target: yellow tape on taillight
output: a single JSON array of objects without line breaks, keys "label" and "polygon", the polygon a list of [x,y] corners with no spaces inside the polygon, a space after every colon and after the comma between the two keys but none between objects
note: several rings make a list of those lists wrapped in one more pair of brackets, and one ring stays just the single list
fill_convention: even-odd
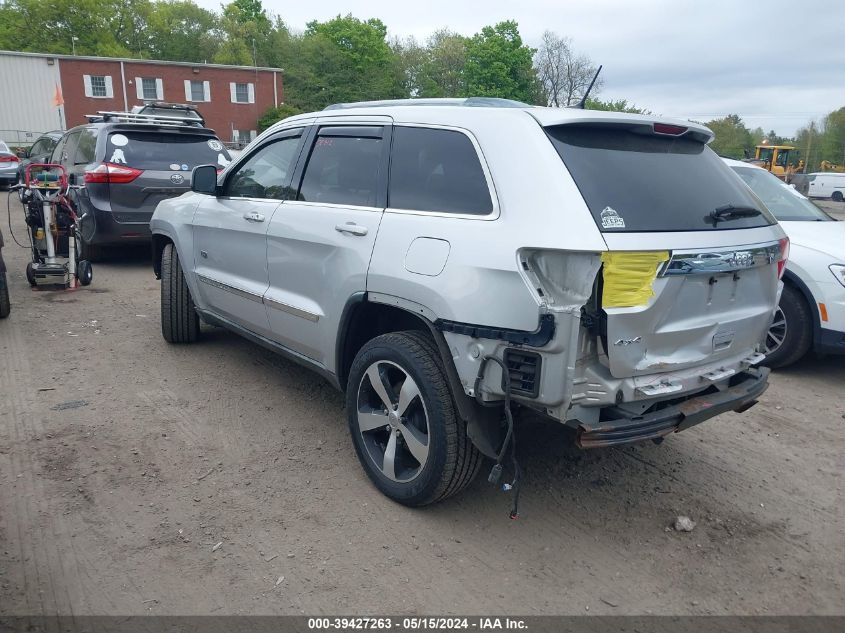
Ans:
[{"label": "yellow tape on taillight", "polygon": [[669,251],[649,252],[637,252],[603,252],[601,258],[603,265],[603,283],[602,304],[603,308],[624,307],[631,307],[645,305],[654,294],[652,286],[662,263],[669,260]]}]

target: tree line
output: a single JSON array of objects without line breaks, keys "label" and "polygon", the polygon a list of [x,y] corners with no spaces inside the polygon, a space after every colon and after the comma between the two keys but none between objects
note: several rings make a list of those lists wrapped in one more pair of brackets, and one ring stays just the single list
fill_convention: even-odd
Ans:
[{"label": "tree line", "polygon": [[[471,37],[444,29],[435,32],[422,42],[412,38],[389,38],[387,27],[379,18],[363,20],[349,15],[308,23],[303,31],[292,29],[281,17],[267,13],[260,0],[235,0],[221,7],[220,13],[201,8],[189,0],[0,0],[0,49],[22,51],[275,67],[284,69],[285,105],[267,112],[260,122],[265,126],[294,112],[319,110],[332,103],[392,98],[489,96],[507,98],[533,104],[564,106],[579,102],[597,68],[588,56],[575,51],[570,39],[546,31],[537,50],[525,44],[515,21],[505,21],[485,27]],[[624,100],[603,102],[592,98],[587,107],[609,110],[642,111]],[[596,95],[601,87],[600,79],[591,94]]]},{"label": "tree line", "polygon": [[[303,31],[292,28],[281,17],[267,12],[260,0],[233,0],[216,12],[200,8],[191,0],[0,0],[0,49],[22,51],[273,67],[284,69],[285,104],[266,112],[258,124],[262,129],[292,113],[319,110],[332,103],[395,98],[489,96],[558,107],[579,103],[598,67],[588,56],[576,50],[571,39],[547,30],[535,50],[523,41],[517,22],[511,20],[484,27],[470,36],[443,29],[420,41],[414,38],[389,38],[387,26],[379,19],[361,19],[348,15],[308,23]],[[823,160],[845,163],[845,107],[827,115],[819,124],[809,123],[791,139],[782,138],[772,130],[749,129],[737,114],[706,122],[717,135],[711,146],[720,154],[740,159],[754,152],[754,147],[765,139],[771,144],[787,142],[796,146],[812,170]],[[623,99],[602,101],[596,98],[603,85],[600,77],[587,102],[587,108],[642,113],[648,112]]]},{"label": "tree line", "polygon": [[804,161],[807,172],[817,171],[822,161],[841,165],[845,164],[845,106],[829,113],[818,122],[812,121],[798,130],[793,137],[782,137],[772,130],[767,133],[760,127],[749,129],[739,115],[733,114],[704,123],[717,135],[711,144],[711,148],[721,155],[738,159],[753,157],[756,145],[764,143],[771,145],[792,145],[798,150],[798,154],[790,158],[790,162],[797,164],[799,159]]}]

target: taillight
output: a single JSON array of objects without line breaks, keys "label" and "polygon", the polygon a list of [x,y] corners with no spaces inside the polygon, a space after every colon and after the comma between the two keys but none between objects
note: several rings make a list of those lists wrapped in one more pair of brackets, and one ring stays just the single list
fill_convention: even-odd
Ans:
[{"label": "taillight", "polygon": [[790,246],[789,237],[785,237],[779,240],[780,254],[780,258],[777,263],[778,277],[780,280],[783,276],[788,260]]},{"label": "taillight", "polygon": [[5,156],[0,156],[0,163],[16,163],[20,162],[18,157],[13,155],[7,156],[3,155]]},{"label": "taillight", "polygon": [[99,183],[120,184],[132,182],[143,173],[143,170],[136,169],[131,167],[119,165],[111,163],[102,163],[92,170],[86,170],[84,174],[84,183]]},{"label": "taillight", "polygon": [[654,122],[653,127],[654,132],[658,134],[677,136],[684,134],[688,129],[687,127]]}]

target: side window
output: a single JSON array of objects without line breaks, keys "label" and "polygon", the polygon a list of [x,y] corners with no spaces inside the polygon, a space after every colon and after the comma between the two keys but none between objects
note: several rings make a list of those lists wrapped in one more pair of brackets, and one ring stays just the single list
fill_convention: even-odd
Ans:
[{"label": "side window", "polygon": [[53,157],[51,162],[65,164],[69,163],[76,149],[81,130],[71,132],[64,137],[62,141],[53,153]]},{"label": "side window", "polygon": [[89,128],[82,131],[77,146],[73,163],[76,165],[88,164],[94,162],[97,137],[97,130]]},{"label": "side window", "polygon": [[487,182],[474,145],[466,135],[457,131],[449,130],[396,126],[393,134],[388,203],[389,208],[480,215],[492,213],[493,206]]},{"label": "side window", "polygon": [[62,155],[66,144],[67,136],[65,135],[60,138],[52,152],[51,156],[47,160],[51,163],[58,164],[56,163],[61,163]]},{"label": "side window", "polygon": [[380,176],[382,166],[383,128],[379,127],[327,127],[321,129],[314,143],[304,174],[298,198],[303,201],[374,207],[378,205]]},{"label": "side window", "polygon": [[42,138],[35,142],[30,149],[30,155],[34,156],[45,153],[47,150],[48,152],[47,140]]},{"label": "side window", "polygon": [[247,197],[256,198],[285,199],[289,181],[298,153],[302,133],[295,136],[289,136],[263,146],[253,154],[228,178],[225,186],[224,195],[231,197]]}]

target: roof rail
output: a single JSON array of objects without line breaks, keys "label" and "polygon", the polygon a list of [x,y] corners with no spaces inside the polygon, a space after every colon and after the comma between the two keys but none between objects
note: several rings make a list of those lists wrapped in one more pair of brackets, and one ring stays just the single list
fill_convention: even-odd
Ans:
[{"label": "roof rail", "polygon": [[179,127],[204,127],[201,120],[195,117],[188,117],[146,114],[127,112],[105,111],[98,111],[95,115],[89,114],[85,115],[89,122],[114,122]]},{"label": "roof rail", "polygon": [[529,104],[509,99],[490,97],[469,97],[467,98],[420,98],[338,103],[327,106],[324,110],[331,110],[357,108],[411,106],[495,107],[502,108],[528,108],[535,107]]}]

